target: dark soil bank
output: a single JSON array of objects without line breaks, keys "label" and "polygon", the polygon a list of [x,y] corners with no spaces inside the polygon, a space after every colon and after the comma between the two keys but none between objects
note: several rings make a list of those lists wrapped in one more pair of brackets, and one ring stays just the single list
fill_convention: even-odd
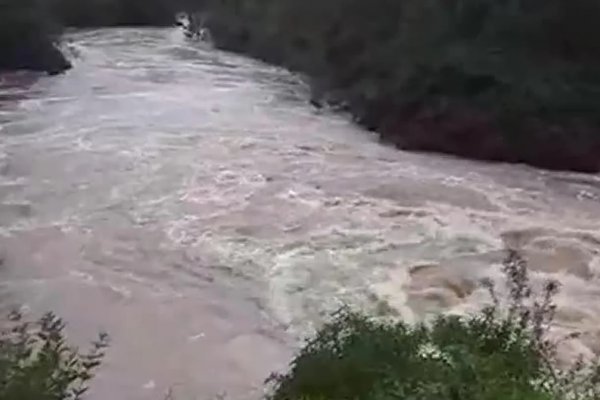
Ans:
[{"label": "dark soil bank", "polygon": [[0,0],[0,70],[8,70],[25,69],[58,73],[70,68],[70,64],[57,47],[60,31],[59,27],[54,24],[48,14],[46,8],[40,1],[32,0]]},{"label": "dark soil bank", "polygon": [[0,0],[0,70],[13,70],[24,69],[59,73],[71,67],[69,62],[58,48],[63,27],[76,27],[135,26],[143,25],[158,26],[173,24],[177,2],[158,0]]},{"label": "dark soil bank", "polygon": [[596,172],[600,170],[600,26],[600,2],[592,0],[508,1],[476,0],[450,1],[392,0],[325,0],[317,1],[279,0],[207,0],[201,7],[216,44],[222,48],[241,52],[303,72],[314,79],[315,104],[330,101],[350,111],[359,123],[380,133],[382,139],[404,149],[442,152],[477,159],[526,163],[544,168]]},{"label": "dark soil bank", "polygon": [[10,49],[4,48],[0,49],[1,56],[0,61],[0,70],[16,70],[21,69],[46,72],[50,74],[57,74],[71,68],[71,64],[54,44],[50,43],[35,43],[31,44],[21,45]]}]

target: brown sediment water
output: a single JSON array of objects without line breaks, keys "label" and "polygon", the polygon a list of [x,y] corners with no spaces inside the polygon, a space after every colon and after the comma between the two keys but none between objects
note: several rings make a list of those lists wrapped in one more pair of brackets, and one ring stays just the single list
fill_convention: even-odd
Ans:
[{"label": "brown sediment water", "polygon": [[489,301],[477,282],[484,276],[499,280],[504,246],[520,249],[530,262],[534,284],[553,277],[562,283],[557,318],[559,331],[582,333],[567,351],[587,354],[600,353],[600,176],[544,171],[520,165],[490,164],[441,156],[402,152],[382,145],[343,116],[310,108],[303,81],[289,72],[187,40],[176,29],[113,29],[71,33],[66,44],[75,56],[75,68],[64,75],[31,81],[28,74],[5,77],[0,84],[0,300],[3,309],[18,306],[37,314],[51,309],[67,319],[70,336],[82,345],[101,329],[111,333],[112,344],[105,364],[93,386],[89,398],[162,399],[170,388],[181,398],[208,398],[223,394],[232,399],[258,398],[268,373],[284,368],[301,339],[315,329],[330,313],[345,304],[373,313],[385,309],[411,321],[442,311],[469,312]]}]

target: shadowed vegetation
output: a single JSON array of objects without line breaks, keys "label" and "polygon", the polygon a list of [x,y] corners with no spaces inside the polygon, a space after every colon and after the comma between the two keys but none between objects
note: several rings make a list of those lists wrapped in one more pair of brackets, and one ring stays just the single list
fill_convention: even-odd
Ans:
[{"label": "shadowed vegetation", "polygon": [[24,69],[44,71],[51,73],[59,73],[69,68],[70,64],[59,50],[58,46],[63,27],[78,27],[137,26],[141,25],[160,26],[173,24],[178,2],[159,0],[0,0],[0,69]]},{"label": "shadowed vegetation", "polygon": [[200,9],[208,15],[207,23],[218,46],[242,52],[307,73],[312,80],[317,101],[330,101],[349,110],[360,123],[379,132],[382,138],[402,148],[446,152],[473,158],[528,163],[542,167],[586,171],[600,171],[600,38],[600,2],[595,0],[216,0],[205,0]]},{"label": "shadowed vegetation", "polygon": [[314,104],[330,103],[349,111],[359,123],[380,133],[381,139],[404,149],[444,152],[478,159],[528,163],[539,167],[594,172],[600,169],[600,73],[600,2],[595,0],[218,0],[0,0],[0,69],[33,69],[58,72],[70,66],[56,48],[61,26],[90,27],[126,25],[169,25],[177,9],[200,10],[217,46],[241,52],[306,73],[314,89]]},{"label": "shadowed vegetation", "polygon": [[57,47],[61,31],[59,25],[54,22],[47,2],[42,0],[0,0],[0,69],[26,69],[46,71],[53,73],[58,73],[70,67],[69,63]]},{"label": "shadowed vegetation", "polygon": [[86,392],[88,382],[92,379],[94,371],[101,363],[108,340],[106,335],[100,335],[97,341],[92,344],[92,348],[86,355],[68,345],[64,333],[64,323],[52,314],[48,314],[34,323],[24,322],[19,314],[13,314],[9,319],[8,327],[0,331],[0,399],[7,400],[80,400]]}]

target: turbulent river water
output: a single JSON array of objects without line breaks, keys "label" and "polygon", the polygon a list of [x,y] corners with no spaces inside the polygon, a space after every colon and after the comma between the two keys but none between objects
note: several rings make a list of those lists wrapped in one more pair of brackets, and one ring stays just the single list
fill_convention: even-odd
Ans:
[{"label": "turbulent river water", "polygon": [[504,246],[521,249],[530,262],[535,282],[556,277],[562,284],[558,314],[559,329],[582,332],[569,351],[590,354],[600,352],[600,176],[543,171],[519,165],[489,164],[445,157],[401,152],[377,143],[377,138],[353,125],[346,117],[311,109],[303,81],[289,72],[187,40],[175,29],[120,29],[71,33],[66,41],[76,67],[65,75],[34,80],[27,74],[2,75],[0,88],[0,303],[5,311],[17,305],[35,315],[51,309],[67,319],[69,335],[83,345],[100,329],[111,333],[112,347],[90,394],[92,399],[162,399],[170,388],[181,398],[211,398],[225,392],[228,398],[257,398],[268,373],[285,367],[298,342],[343,303],[373,313],[385,311],[412,320],[443,310],[468,312],[488,301],[478,282],[483,277],[499,278]]}]

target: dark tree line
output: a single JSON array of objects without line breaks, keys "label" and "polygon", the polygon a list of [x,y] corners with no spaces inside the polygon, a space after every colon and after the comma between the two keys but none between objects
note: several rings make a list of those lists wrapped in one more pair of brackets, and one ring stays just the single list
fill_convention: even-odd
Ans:
[{"label": "dark tree line", "polygon": [[594,171],[600,170],[600,0],[218,0],[206,0],[203,9],[210,17],[208,23],[218,46],[244,52],[307,73],[313,80],[318,96],[349,109],[360,123],[379,132],[382,138],[402,148],[446,152],[476,158],[528,163],[544,167]]}]

